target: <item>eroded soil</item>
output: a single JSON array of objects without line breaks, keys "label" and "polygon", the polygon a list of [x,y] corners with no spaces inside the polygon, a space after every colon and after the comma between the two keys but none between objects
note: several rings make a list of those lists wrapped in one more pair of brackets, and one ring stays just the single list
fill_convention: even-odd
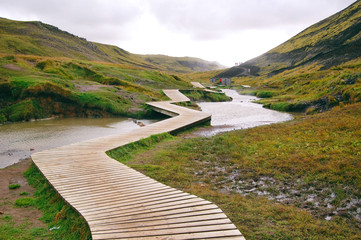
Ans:
[{"label": "eroded soil", "polygon": [[[31,222],[33,227],[47,228],[47,225],[38,219],[42,216],[42,212],[33,207],[28,207],[24,208],[16,207],[14,203],[16,199],[23,197],[32,197],[35,191],[27,182],[26,178],[24,178],[23,173],[25,171],[30,167],[31,161],[29,158],[18,163],[5,168],[0,170],[0,218],[9,217],[18,225]],[[9,189],[9,184],[20,184],[20,188],[16,189]],[[19,195],[22,193],[27,193],[26,196]]]}]

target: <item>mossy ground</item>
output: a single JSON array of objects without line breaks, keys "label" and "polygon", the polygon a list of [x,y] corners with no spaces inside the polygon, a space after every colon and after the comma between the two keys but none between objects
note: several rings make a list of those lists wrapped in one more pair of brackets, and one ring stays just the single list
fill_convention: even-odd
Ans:
[{"label": "mossy ground", "polygon": [[[256,77],[242,77],[232,79],[234,87],[241,90],[245,94],[254,94],[265,99],[258,101],[266,107],[277,110],[284,111],[307,112],[311,113],[320,112],[330,109],[335,106],[340,105],[361,102],[361,59],[357,59],[352,61],[342,64],[326,70],[321,70],[322,65],[312,65],[305,67],[289,70],[271,77],[262,76]],[[249,85],[253,88],[243,88],[242,85]]]},{"label": "mossy ground", "polygon": [[[360,197],[361,174],[360,155],[361,104],[357,103],[335,108],[328,112],[307,116],[303,115],[290,122],[259,127],[222,134],[209,138],[188,138],[184,135],[174,137],[166,134],[154,136],[110,152],[111,156],[155,179],[168,185],[191,193],[211,201],[218,205],[248,239],[358,239],[361,233],[359,214],[361,208]],[[88,239],[89,231],[84,220],[64,202],[36,168],[32,166],[25,174],[30,184],[38,189],[31,205],[42,210],[45,215],[41,218],[51,227],[62,227],[50,233],[43,230],[27,227],[30,235],[27,239],[38,239],[31,232],[48,235],[52,239]],[[16,225],[8,219],[4,219],[2,227],[15,232],[22,228]]]},{"label": "mossy ground", "polygon": [[48,58],[35,56],[1,55],[0,60],[0,123],[8,121],[13,122],[48,117],[54,115],[88,117],[99,117],[111,115],[117,115],[135,117],[145,117],[150,115],[150,111],[143,102],[165,99],[160,89],[167,88],[176,88],[183,89],[188,88],[192,85],[174,75],[169,75],[159,71],[140,68],[128,65],[81,61],[62,58]]},{"label": "mossy ground", "polygon": [[207,199],[220,206],[248,239],[357,239],[361,234],[359,213],[361,209],[360,193],[361,175],[360,154],[361,104],[353,104],[324,113],[311,116],[302,116],[290,122],[231,132],[208,138],[183,139],[179,136],[157,146],[152,150],[148,149],[143,154],[139,153],[131,158],[123,159],[122,154],[112,156],[124,162],[128,165],[163,183]]},{"label": "mossy ground", "polygon": [[33,163],[31,166],[24,174],[30,185],[36,189],[36,191],[33,198],[19,198],[21,203],[25,201],[27,203],[31,202],[31,205],[39,209],[43,212],[42,221],[48,224],[48,228],[53,230],[47,233],[49,239],[84,239],[82,240],[91,239],[89,227],[83,218],[68,204],[64,201],[44,177]]}]

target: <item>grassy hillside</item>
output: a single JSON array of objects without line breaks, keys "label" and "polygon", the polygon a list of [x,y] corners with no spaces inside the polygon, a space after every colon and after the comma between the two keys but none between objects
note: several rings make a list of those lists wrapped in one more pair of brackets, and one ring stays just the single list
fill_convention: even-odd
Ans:
[{"label": "grassy hillside", "polygon": [[0,122],[27,120],[47,117],[55,115],[62,116],[99,117],[113,115],[118,115],[136,117],[146,117],[150,111],[145,107],[144,102],[162,99],[164,95],[160,92],[162,88],[174,88],[187,89],[191,85],[177,76],[173,76],[157,71],[126,65],[75,60],[66,58],[47,58],[36,56],[12,55],[0,55]]},{"label": "grassy hillside", "polygon": [[30,22],[16,21],[0,18],[0,53],[9,54],[18,54],[42,56],[53,57],[65,57],[78,60],[107,62],[121,64],[126,64],[134,66],[171,72],[183,72],[204,71],[218,69],[223,67],[216,63],[194,58],[176,58],[165,56],[157,56],[151,55],[143,56],[130,53],[116,46],[109,45],[87,41],[86,39],[61,30],[54,26],[39,22]]},{"label": "grassy hillside", "polygon": [[356,1],[353,5],[311,26],[284,43],[266,53],[239,66],[231,68],[215,76],[218,77],[233,77],[233,85],[241,89],[241,85],[251,85],[253,89],[243,89],[244,93],[255,94],[260,97],[267,98],[260,101],[270,108],[285,111],[305,111],[309,113],[320,112],[341,104],[348,104],[361,101],[361,60],[360,56],[361,50],[361,1]]},{"label": "grassy hillside", "polygon": [[315,63],[322,65],[322,69],[327,69],[334,66],[351,60],[360,57],[361,47],[361,1],[357,1],[347,8],[311,26],[284,43],[257,58],[248,61],[244,64],[260,67],[260,75],[265,74],[273,75],[290,69]]},{"label": "grassy hillside", "polygon": [[[285,71],[271,77],[264,76],[254,77],[241,77],[232,79],[235,87],[240,87],[241,91],[247,94],[253,94],[264,98],[260,102],[273,109],[284,111],[297,111],[311,113],[319,112],[327,110],[335,106],[355,103],[361,101],[361,58],[359,58],[321,71],[322,66],[316,64],[305,67],[300,67]],[[253,89],[242,89],[241,85],[250,85]]]},{"label": "grassy hillside", "polygon": [[332,67],[360,57],[361,47],[361,1],[357,1],[345,9],[309,27],[284,43],[265,53],[240,65],[231,68],[216,76],[219,77],[236,77],[249,75],[244,69],[251,69],[251,75],[267,75],[271,76],[281,72],[302,66],[307,66],[315,63],[321,65],[323,69],[328,69]]},{"label": "grassy hillside", "polygon": [[155,65],[164,67],[166,71],[171,72],[183,73],[198,72],[202,72],[215,70],[224,69],[225,67],[216,62],[211,62],[203,60],[198,58],[186,57],[171,57],[164,55],[137,55],[146,61],[150,63]]},{"label": "grassy hillside", "polygon": [[143,56],[132,54],[118,47],[109,45],[91,42],[50,25],[39,22],[30,22],[16,21],[0,18],[0,123],[7,121],[17,121],[41,118],[52,116],[65,116],[98,117],[112,115],[117,115],[137,117],[144,117],[149,115],[149,110],[143,103],[147,101],[157,100],[165,98],[160,89],[167,88],[173,88],[186,89],[192,86],[176,72],[186,73],[211,69],[218,67],[217,64],[194,58],[174,58],[166,56]]},{"label": "grassy hillside", "polygon": [[16,21],[0,18],[0,52],[6,54],[16,54],[31,55],[51,57],[64,57],[81,60],[133,64],[131,65],[153,68],[157,68],[150,64],[118,47],[90,42],[85,39],[61,30],[56,27],[40,22],[30,22]]}]

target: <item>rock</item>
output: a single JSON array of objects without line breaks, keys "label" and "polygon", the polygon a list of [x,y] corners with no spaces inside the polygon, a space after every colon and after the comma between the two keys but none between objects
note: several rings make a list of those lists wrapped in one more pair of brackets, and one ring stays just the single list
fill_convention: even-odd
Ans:
[{"label": "rock", "polygon": [[256,190],[257,190],[257,188],[253,188],[249,190],[244,190],[244,192],[252,192]]},{"label": "rock", "polygon": [[60,229],[60,225],[59,227],[53,227],[48,230],[50,231],[56,230]]}]

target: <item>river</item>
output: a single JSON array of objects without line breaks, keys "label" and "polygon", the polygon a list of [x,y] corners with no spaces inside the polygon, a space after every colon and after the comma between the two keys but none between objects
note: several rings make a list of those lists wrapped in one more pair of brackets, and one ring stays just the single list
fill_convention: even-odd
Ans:
[{"label": "river", "polygon": [[[125,118],[103,118],[99,119],[83,118],[67,118],[63,119],[56,119],[7,124],[0,126],[0,168],[4,168],[21,160],[29,157],[32,153],[49,149],[103,136],[129,132],[140,127],[132,120]],[[292,119],[291,115],[263,108],[260,104],[253,103],[257,98],[252,96],[240,95],[234,90],[225,90],[223,91],[234,100],[230,102],[204,102],[198,103],[202,110],[212,114],[211,127],[204,130],[197,131],[194,133],[203,136],[211,136],[221,132],[247,128],[278,122],[285,121]],[[147,125],[157,120],[139,120]]]},{"label": "river", "polygon": [[202,102],[198,104],[204,112],[212,113],[211,128],[204,129],[194,132],[201,136],[211,136],[223,132],[254,127],[269,124],[286,121],[293,119],[292,115],[285,113],[263,108],[261,104],[252,102],[259,99],[255,97],[247,95],[240,95],[237,91],[225,89],[227,90],[223,90],[227,96],[232,97],[232,102]]},{"label": "river", "polygon": [[[26,122],[7,124],[0,126],[0,168],[4,168],[30,156],[32,153],[70,144],[99,137],[121,133],[129,132],[140,127],[133,120],[126,118],[65,118],[61,119],[42,120]],[[150,124],[157,120],[139,120],[146,125]]]}]

